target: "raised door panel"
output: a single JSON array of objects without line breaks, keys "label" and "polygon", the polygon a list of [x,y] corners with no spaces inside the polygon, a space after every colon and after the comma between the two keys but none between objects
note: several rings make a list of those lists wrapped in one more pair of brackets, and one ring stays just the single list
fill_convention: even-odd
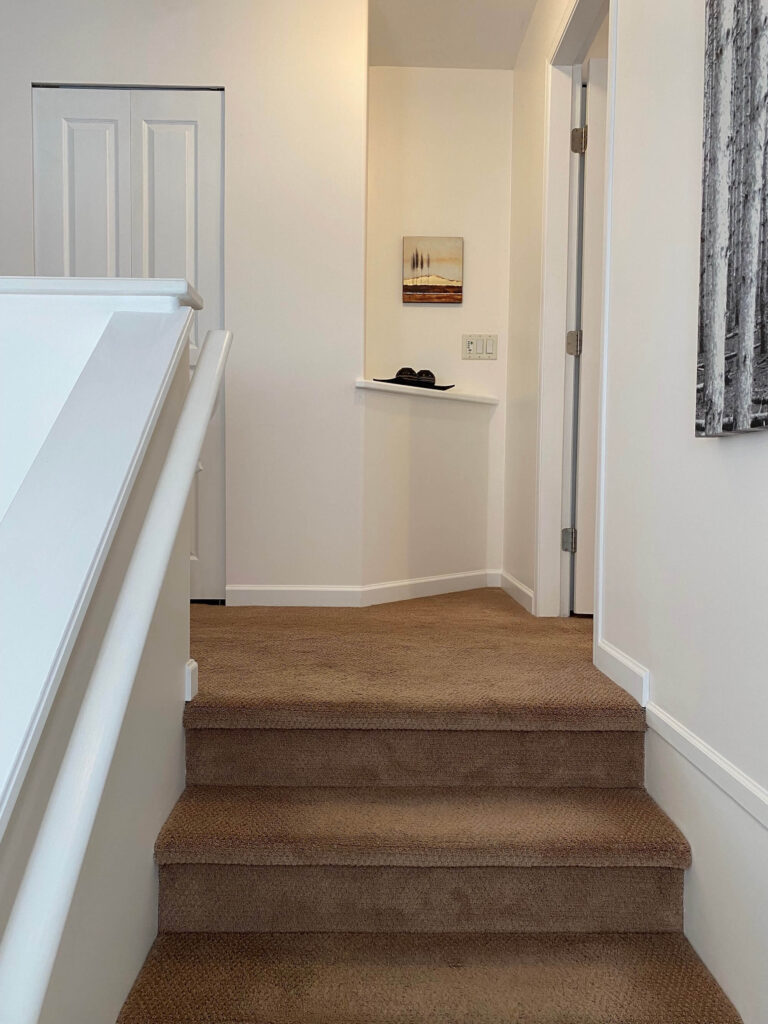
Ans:
[{"label": "raised door panel", "polygon": [[139,254],[141,275],[151,277],[185,277],[192,282],[198,277],[197,244],[197,143],[198,127],[196,123],[160,121],[142,118],[138,126],[141,167],[141,198],[139,232]]},{"label": "raised door panel", "polygon": [[130,95],[122,90],[34,88],[33,92],[35,271],[38,275],[91,277],[126,276],[131,275]]},{"label": "raised door panel", "polygon": [[131,119],[134,274],[150,277],[186,277],[204,297],[205,308],[197,315],[199,336],[223,326],[222,293],[223,158],[222,151],[222,92],[202,90],[134,90],[131,94]]}]

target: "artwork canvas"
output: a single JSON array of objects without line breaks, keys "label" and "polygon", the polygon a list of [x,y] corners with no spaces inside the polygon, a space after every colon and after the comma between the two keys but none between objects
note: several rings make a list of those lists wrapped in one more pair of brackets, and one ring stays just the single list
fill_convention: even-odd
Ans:
[{"label": "artwork canvas", "polygon": [[768,427],[768,149],[765,142],[768,125],[768,0],[706,0],[706,49],[698,359],[697,372],[696,435],[707,437]]},{"label": "artwork canvas", "polygon": [[463,237],[408,236],[403,238],[403,303],[428,303],[457,304],[462,302],[463,288]]}]

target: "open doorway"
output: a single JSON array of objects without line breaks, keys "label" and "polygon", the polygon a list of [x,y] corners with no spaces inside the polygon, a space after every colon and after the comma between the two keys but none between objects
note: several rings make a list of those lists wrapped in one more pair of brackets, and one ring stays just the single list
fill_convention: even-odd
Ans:
[{"label": "open doorway", "polygon": [[603,293],[609,62],[609,0],[580,0],[573,7],[552,52],[548,69],[547,148],[545,163],[545,212],[538,461],[536,566],[536,610],[538,615],[592,615],[595,610],[595,567],[599,453],[598,447],[603,329]]}]

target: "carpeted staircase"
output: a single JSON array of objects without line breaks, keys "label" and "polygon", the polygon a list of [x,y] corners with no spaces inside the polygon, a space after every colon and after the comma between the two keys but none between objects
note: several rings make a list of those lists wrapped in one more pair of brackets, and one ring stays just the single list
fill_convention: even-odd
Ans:
[{"label": "carpeted staircase", "polygon": [[188,786],[158,837],[159,935],[119,1017],[120,1024],[637,1024],[737,1024],[740,1018],[682,935],[683,873],[691,861],[687,841],[643,790],[643,710],[591,664],[591,622],[533,619],[500,591],[485,590],[363,609],[193,608],[193,656],[199,661],[201,692],[186,708]]}]

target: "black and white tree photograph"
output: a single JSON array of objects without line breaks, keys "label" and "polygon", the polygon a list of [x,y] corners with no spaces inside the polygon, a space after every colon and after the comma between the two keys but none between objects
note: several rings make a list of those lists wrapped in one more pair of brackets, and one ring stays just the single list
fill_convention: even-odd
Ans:
[{"label": "black and white tree photograph", "polygon": [[706,72],[705,83],[700,296],[696,418],[696,435],[713,436],[768,427],[768,151],[766,136],[768,125],[768,0],[706,0]]}]

